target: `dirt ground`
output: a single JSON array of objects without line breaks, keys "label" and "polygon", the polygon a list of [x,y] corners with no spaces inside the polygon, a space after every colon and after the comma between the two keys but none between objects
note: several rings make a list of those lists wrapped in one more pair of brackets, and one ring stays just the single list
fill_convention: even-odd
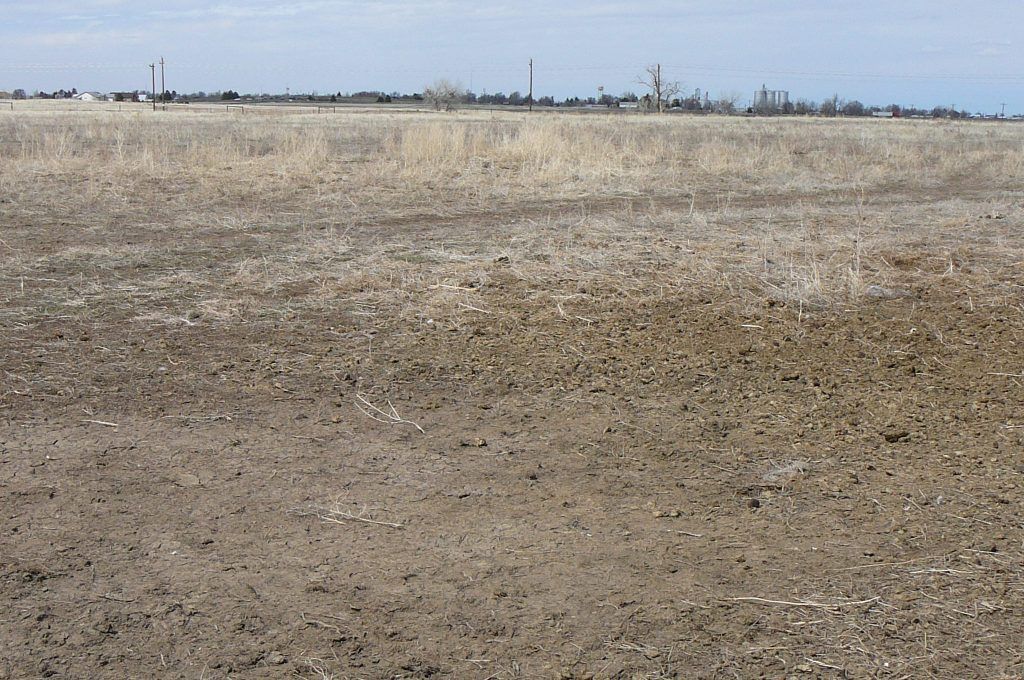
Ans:
[{"label": "dirt ground", "polygon": [[[142,219],[116,214],[102,222],[8,201],[0,205],[1,246],[21,259],[4,267],[0,301],[0,678],[363,678],[1024,677],[1024,457],[1021,234],[1024,194],[948,186],[904,198],[875,195],[879,212],[937,226],[951,199],[972,221],[958,224],[957,242],[909,243],[877,257],[890,264],[885,286],[842,304],[815,306],[704,285],[661,287],[661,260],[634,271],[563,270],[556,295],[501,245],[525,229],[543,232],[554,250],[588,238],[607,219],[629,221],[621,205],[598,201],[343,224],[347,250],[323,258],[350,261],[395,243],[391,258],[419,276],[387,293],[363,275],[257,287],[233,276],[243,268],[254,277],[306,234],[286,213],[261,228],[209,222],[182,236],[170,211]],[[775,213],[825,201],[820,195],[772,196]],[[160,299],[141,284],[185,272],[193,275]],[[831,197],[833,214],[852,215],[864,195]],[[430,276],[442,251],[458,264],[456,277]],[[220,315],[211,302],[244,299],[241,308]],[[618,247],[604,240],[590,245],[590,258]],[[449,293],[447,312],[434,314],[429,302]],[[688,201],[656,211],[694,211]],[[656,216],[642,236],[656,243]],[[110,248],[123,255],[98,262]]]}]

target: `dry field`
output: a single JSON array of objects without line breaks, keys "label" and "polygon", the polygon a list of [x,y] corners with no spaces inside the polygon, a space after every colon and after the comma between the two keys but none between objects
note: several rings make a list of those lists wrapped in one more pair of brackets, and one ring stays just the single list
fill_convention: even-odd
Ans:
[{"label": "dry field", "polygon": [[247,115],[54,105],[0,112],[0,678],[473,678],[1024,677],[1024,127],[983,123],[352,112],[322,116],[270,110]]}]

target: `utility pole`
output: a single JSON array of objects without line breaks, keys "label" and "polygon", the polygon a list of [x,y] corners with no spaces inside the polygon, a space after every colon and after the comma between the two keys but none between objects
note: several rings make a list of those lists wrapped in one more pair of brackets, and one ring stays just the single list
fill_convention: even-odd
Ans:
[{"label": "utility pole", "polygon": [[656,75],[657,89],[657,94],[658,100],[657,104],[659,113],[663,113],[664,109],[662,99],[662,93],[663,83],[661,73],[661,65],[659,62],[656,67],[657,69]]},{"label": "utility pole", "polygon": [[1000,117],[1005,119],[1005,109],[1006,103],[1004,102],[1000,104],[1002,108]]},{"label": "utility pole", "polygon": [[162,56],[160,61],[161,71],[161,100],[163,104],[163,109],[166,110],[166,101],[164,93],[166,93],[165,76],[165,62]]},{"label": "utility pole", "polygon": [[151,68],[152,84],[151,97],[152,95],[152,108],[155,113],[156,109],[156,104],[155,81],[155,63],[152,63],[148,66]]},{"label": "utility pole", "polygon": [[533,59],[531,58],[529,62],[529,92],[528,96],[529,106],[529,111],[533,112]]}]

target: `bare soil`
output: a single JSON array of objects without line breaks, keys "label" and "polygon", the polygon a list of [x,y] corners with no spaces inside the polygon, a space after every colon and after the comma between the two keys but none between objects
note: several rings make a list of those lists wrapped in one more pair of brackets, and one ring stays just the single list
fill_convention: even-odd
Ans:
[{"label": "bare soil", "polygon": [[[212,223],[186,234],[167,228],[172,213],[94,221],[1,204],[2,247],[33,263],[3,270],[0,405],[0,677],[122,678],[127,677],[279,678],[1014,677],[1024,676],[1023,371],[1022,263],[968,244],[956,252],[923,243],[878,255],[892,266],[890,289],[831,306],[809,306],[700,285],[661,291],[650,270],[608,272],[631,285],[612,288],[585,276],[558,282],[573,293],[554,300],[545,286],[497,248],[516,221],[546,215],[553,234],[569,219],[579,232],[620,205],[606,200],[344,226],[351,257],[396,240],[416,245],[402,257],[425,273],[440,250],[476,253],[464,279],[424,278],[410,299],[365,301],[366,280],[321,283],[334,289],[326,304],[300,304],[322,293],[315,279],[231,293],[251,300],[242,312],[224,317],[186,310],[240,262],[263,263],[302,237],[297,220],[246,231]],[[978,218],[973,230],[1019,239],[1021,196],[970,189],[963,199]],[[140,282],[186,270],[203,275],[160,302],[140,295]],[[55,256],[70,249],[131,247],[141,255],[107,261]],[[449,316],[436,316],[417,302],[446,289],[462,296]],[[957,191],[947,186],[905,209],[923,216]],[[824,196],[748,197],[783,209]],[[977,297],[978,287],[995,285],[1003,303]],[[158,323],[144,311],[183,309]],[[994,204],[1008,214],[982,219]]]}]

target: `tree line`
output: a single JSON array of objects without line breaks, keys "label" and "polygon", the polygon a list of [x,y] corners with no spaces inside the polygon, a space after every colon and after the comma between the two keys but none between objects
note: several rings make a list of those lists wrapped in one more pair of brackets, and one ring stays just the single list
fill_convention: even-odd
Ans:
[{"label": "tree line", "polygon": [[[618,95],[599,93],[595,96],[557,98],[548,94],[532,98],[519,90],[475,93],[449,80],[440,79],[425,87],[422,92],[407,93],[367,90],[345,94],[341,92],[322,94],[315,91],[301,94],[243,94],[233,89],[210,92],[179,93],[171,91],[155,94],[156,101],[173,102],[231,101],[243,99],[254,101],[307,101],[315,103],[370,102],[385,104],[404,102],[425,102],[439,110],[451,110],[461,106],[528,106],[573,108],[578,107],[626,107],[651,112],[680,111],[732,114],[745,111],[752,114],[841,116],[872,116],[879,113],[900,117],[971,118],[970,112],[946,106],[923,108],[893,104],[882,106],[867,105],[855,99],[846,101],[837,95],[819,102],[806,99],[798,99],[773,110],[759,109],[741,104],[745,97],[734,91],[721,93],[715,97],[682,94],[682,89],[678,81],[668,81],[658,65],[648,67],[636,81],[646,92],[642,94],[627,90]],[[48,99],[67,99],[79,94],[75,87],[51,92],[33,91],[31,98]],[[12,99],[30,99],[24,89],[13,90]],[[135,89],[131,94],[133,100],[150,94]],[[120,102],[125,93],[115,93]]]}]

